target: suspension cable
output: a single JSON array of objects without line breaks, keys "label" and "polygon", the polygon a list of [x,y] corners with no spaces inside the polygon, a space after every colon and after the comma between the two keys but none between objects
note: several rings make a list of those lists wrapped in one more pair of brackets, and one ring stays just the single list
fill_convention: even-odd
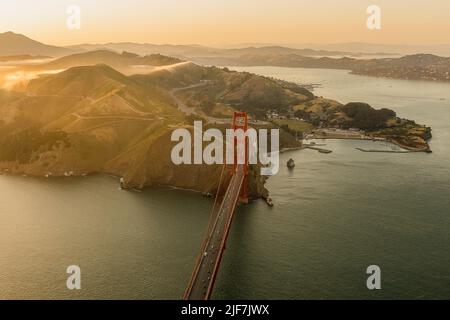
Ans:
[{"label": "suspension cable", "polygon": [[224,164],[222,167],[221,173],[219,181],[218,190],[217,188],[214,204],[212,210],[212,215],[214,212],[214,210],[216,206],[218,200],[219,194],[220,191],[223,178],[223,176],[225,169],[226,165]]}]

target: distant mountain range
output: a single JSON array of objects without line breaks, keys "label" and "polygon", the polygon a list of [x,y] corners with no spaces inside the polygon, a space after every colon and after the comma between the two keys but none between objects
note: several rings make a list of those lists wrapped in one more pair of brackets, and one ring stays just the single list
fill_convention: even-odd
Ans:
[{"label": "distant mountain range", "polygon": [[233,57],[250,54],[292,54],[316,57],[320,56],[337,57],[347,56],[351,57],[390,56],[396,56],[426,53],[444,56],[450,56],[450,44],[424,45],[396,44],[379,44],[358,42],[329,44],[290,44],[256,43],[236,45],[229,47],[218,48],[194,44],[188,45],[157,44],[128,42],[97,44],[82,44],[65,47],[52,46],[31,39],[23,35],[12,32],[0,33],[0,56],[23,55],[37,55],[59,57],[73,53],[105,49],[121,52],[126,51],[142,55],[147,55],[156,53],[186,59],[208,57]]},{"label": "distant mountain range", "polygon": [[223,48],[236,48],[255,47],[278,46],[287,47],[297,49],[303,49],[307,48],[315,50],[332,51],[358,53],[362,56],[393,56],[410,55],[422,53],[434,54],[435,55],[450,57],[450,43],[445,44],[388,44],[376,43],[354,42],[350,42],[346,43],[332,43],[328,44],[308,43],[302,43],[298,44],[292,43],[251,43],[235,44],[231,46],[226,46]]},{"label": "distant mountain range", "polygon": [[67,48],[60,47],[48,45],[42,43],[31,39],[23,35],[10,32],[0,33],[0,56],[30,55],[36,55],[56,57],[61,56],[67,55],[75,52],[74,50]]},{"label": "distant mountain range", "polygon": [[87,51],[106,49],[118,51],[127,51],[142,55],[157,53],[177,57],[184,59],[208,58],[215,57],[236,57],[248,54],[277,54],[281,55],[290,54],[294,54],[308,56],[359,56],[364,55],[361,53],[306,49],[298,49],[280,46],[263,46],[255,47],[233,48],[225,49],[209,47],[198,45],[162,45],[148,44],[126,43],[109,43],[105,44],[85,44],[68,47],[74,50],[80,51],[89,50]]},{"label": "distant mountain range", "polygon": [[363,52],[371,54],[375,54],[383,52],[392,53],[399,55],[410,55],[424,53],[432,54],[441,56],[450,57],[450,43],[446,44],[380,44],[374,43],[352,42],[350,43],[322,44],[307,44],[299,45],[298,48],[306,47],[318,50],[344,51],[355,52]]},{"label": "distant mountain range", "polygon": [[[204,65],[233,66],[270,66],[341,69],[349,70],[356,74],[404,79],[414,79],[440,81],[450,81],[450,59],[429,54],[416,54],[398,58],[359,59],[357,54],[347,51],[338,51],[290,48],[276,45],[257,47],[229,48],[221,49],[197,45],[164,45],[129,43],[85,44],[64,48],[47,45],[13,32],[0,33],[0,63],[12,58],[6,58],[1,56],[13,56],[28,60],[36,56],[48,56],[60,58],[39,67],[46,69],[64,69],[81,65],[93,65],[104,63],[126,74],[141,73],[148,71],[147,66],[159,66],[180,63],[182,59]],[[376,49],[397,49],[401,47],[389,46],[380,46],[364,44],[347,44],[346,48],[350,48],[359,52],[363,49],[367,49],[377,55],[381,55]],[[333,48],[332,44],[327,48]]]},{"label": "distant mountain range", "polygon": [[245,55],[238,57],[207,58],[197,59],[196,62],[202,64],[208,64],[220,66],[272,66],[296,68],[342,69],[349,70],[354,74],[368,75],[371,76],[413,80],[450,81],[450,58],[436,56],[429,54],[420,54],[410,55],[398,58],[364,59],[356,59],[347,57],[339,58],[322,57],[317,58],[292,54],[288,55]]},{"label": "distant mountain range", "polygon": [[60,47],[48,45],[31,39],[23,35],[10,32],[0,33],[0,56],[25,55],[38,55],[55,57],[59,57],[75,53],[98,50],[112,50],[120,52],[125,51],[141,55],[158,54],[186,59],[202,57],[235,57],[248,54],[294,54],[308,56],[358,56],[365,55],[364,53],[356,52],[333,50],[298,49],[281,46],[252,46],[241,48],[216,48],[193,44],[194,45],[174,45],[168,44],[164,45],[133,43],[129,42],[117,43],[95,44],[83,44],[66,47]]}]

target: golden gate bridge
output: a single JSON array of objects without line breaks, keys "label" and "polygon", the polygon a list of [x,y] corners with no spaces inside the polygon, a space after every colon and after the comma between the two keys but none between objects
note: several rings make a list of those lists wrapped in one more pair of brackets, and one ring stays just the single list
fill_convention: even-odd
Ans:
[{"label": "golden gate bridge", "polygon": [[[223,257],[235,212],[238,202],[248,203],[248,140],[246,137],[245,142],[245,164],[238,164],[238,156],[236,151],[234,154],[234,164],[230,171],[226,170],[226,165],[223,166],[221,175],[209,225],[189,283],[184,295],[184,300],[207,300],[211,297],[220,266]],[[245,133],[248,129],[248,114],[241,112],[236,112],[233,117],[232,124],[232,130],[243,130]],[[221,186],[225,177],[224,174],[227,171],[232,175],[224,194],[221,194]],[[235,151],[238,142],[236,137],[234,145]]]}]

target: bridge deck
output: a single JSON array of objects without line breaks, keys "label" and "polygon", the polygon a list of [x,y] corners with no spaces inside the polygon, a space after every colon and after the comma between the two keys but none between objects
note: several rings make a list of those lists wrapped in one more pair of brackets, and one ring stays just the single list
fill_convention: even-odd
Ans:
[{"label": "bridge deck", "polygon": [[239,197],[245,174],[243,165],[239,165],[235,173],[232,177],[226,192],[215,216],[211,221],[208,228],[209,232],[204,242],[190,282],[184,298],[187,300],[207,300],[210,298],[219,269],[221,260],[225,249],[226,243],[234,215],[236,205]]}]

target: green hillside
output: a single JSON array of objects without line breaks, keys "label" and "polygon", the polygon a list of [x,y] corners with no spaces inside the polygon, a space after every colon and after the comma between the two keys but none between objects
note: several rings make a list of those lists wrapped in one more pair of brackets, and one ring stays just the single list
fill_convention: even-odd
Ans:
[{"label": "green hillside", "polygon": [[[36,176],[53,176],[82,175],[103,172],[122,177],[125,186],[140,188],[151,185],[164,185],[197,190],[204,192],[213,192],[221,170],[220,166],[174,166],[170,157],[172,147],[176,144],[170,140],[173,129],[181,127],[192,129],[193,119],[203,119],[207,126],[214,125],[224,129],[230,126],[232,112],[245,111],[255,120],[263,120],[251,125],[260,128],[271,128],[276,127],[281,129],[280,148],[294,148],[302,145],[295,137],[312,128],[311,124],[346,128],[351,127],[372,130],[373,134],[409,144],[426,147],[426,139],[432,134],[430,129],[399,119],[389,110],[376,110],[365,104],[355,103],[344,106],[337,102],[316,97],[311,92],[299,85],[244,72],[236,72],[215,67],[205,67],[185,62],[158,68],[147,73],[128,76],[107,64],[84,65],[102,60],[115,64],[125,65],[139,61],[153,64],[175,62],[172,58],[157,56],[140,57],[129,53],[119,54],[107,51],[98,51],[56,60],[49,70],[74,62],[76,66],[57,73],[42,75],[30,81],[22,92],[0,91],[0,170]],[[255,174],[251,180],[258,184],[250,186],[253,198],[265,194],[264,179]],[[295,116],[304,120],[293,119],[289,122],[278,121],[268,122],[265,115],[270,111],[288,117]],[[42,70],[50,66],[41,65]]]}]

